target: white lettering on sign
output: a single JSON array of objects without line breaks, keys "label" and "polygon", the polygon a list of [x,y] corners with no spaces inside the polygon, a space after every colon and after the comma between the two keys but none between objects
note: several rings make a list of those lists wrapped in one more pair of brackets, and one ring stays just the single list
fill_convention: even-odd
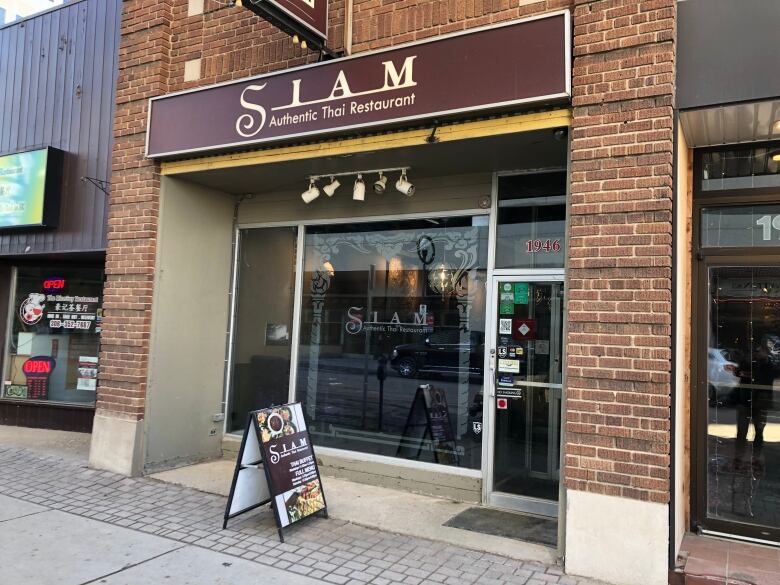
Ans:
[{"label": "white lettering on sign", "polygon": [[780,215],[764,215],[756,221],[756,224],[762,228],[762,237],[764,241],[770,241],[772,229],[780,231]]},{"label": "white lettering on sign", "polygon": [[[301,100],[301,89],[302,79],[296,79],[291,81],[291,103],[271,108],[271,112],[283,111],[287,109],[311,106],[344,99],[371,95],[414,87],[418,84],[414,80],[414,62],[417,56],[413,55],[405,58],[399,72],[394,62],[390,60],[382,62],[384,69],[384,81],[381,87],[360,92],[353,92],[343,69],[339,71],[330,92],[327,97],[305,101]],[[238,134],[245,138],[255,137],[266,125],[268,116],[266,108],[251,98],[266,87],[267,83],[260,85],[249,85],[240,94],[240,106],[252,113],[244,113],[237,118],[235,127]],[[352,114],[413,105],[415,96],[413,95],[389,100],[371,100],[365,103],[352,103],[349,110]],[[296,115],[285,114],[278,117],[271,114],[270,126],[278,126],[318,120],[318,111],[309,108],[306,112]],[[336,108],[323,104],[321,111],[324,118],[343,117],[347,109],[343,106]]]}]

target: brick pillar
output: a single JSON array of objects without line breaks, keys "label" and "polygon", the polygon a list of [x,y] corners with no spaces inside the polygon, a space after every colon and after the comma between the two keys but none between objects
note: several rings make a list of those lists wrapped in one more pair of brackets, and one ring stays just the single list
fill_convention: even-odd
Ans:
[{"label": "brick pillar", "polygon": [[99,381],[97,393],[97,407],[90,456],[90,465],[130,475],[140,473],[143,464],[141,422],[144,418],[158,211],[159,207],[159,165],[144,158],[148,98],[167,92],[173,0],[124,0],[119,53],[111,191],[109,209],[106,269],[107,280],[104,292]]},{"label": "brick pillar", "polygon": [[618,583],[666,584],[668,564],[668,505],[670,493],[670,430],[673,113],[675,68],[676,0],[576,0],[573,18],[574,37],[571,214],[567,357],[568,390],[566,423],[565,473],[567,492],[567,570]]}]

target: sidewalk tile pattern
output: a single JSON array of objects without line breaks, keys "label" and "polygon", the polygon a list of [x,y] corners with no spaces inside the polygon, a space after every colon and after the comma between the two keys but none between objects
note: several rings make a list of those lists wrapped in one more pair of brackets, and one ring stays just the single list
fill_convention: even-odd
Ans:
[{"label": "sidewalk tile pattern", "polygon": [[279,542],[272,512],[266,507],[232,520],[226,530],[221,530],[226,498],[145,478],[129,478],[108,472],[89,469],[84,462],[0,445],[0,492],[35,504],[224,553],[338,585],[417,585],[422,584],[479,585],[595,585],[594,581],[565,575],[560,567],[521,561],[418,538],[394,534],[333,519],[313,518],[285,532],[285,543]]}]

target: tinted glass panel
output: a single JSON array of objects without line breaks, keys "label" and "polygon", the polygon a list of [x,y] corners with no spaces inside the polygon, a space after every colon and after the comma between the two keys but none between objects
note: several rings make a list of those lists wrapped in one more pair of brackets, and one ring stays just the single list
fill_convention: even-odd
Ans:
[{"label": "tinted glass panel", "polygon": [[485,278],[488,231],[486,217],[443,218],[406,222],[393,222],[308,229],[306,237],[304,284],[296,397],[303,402],[315,443],[325,446],[477,469],[481,464],[480,432],[474,433],[474,422],[481,422],[484,350]]},{"label": "tinted glass panel", "polygon": [[295,259],[297,227],[241,230],[238,272],[238,291],[233,359],[231,403],[229,411],[228,430],[241,432],[245,427],[248,411],[288,402],[293,308]]},{"label": "tinted glass panel", "polygon": [[708,392],[706,408],[708,416],[707,459],[707,509],[708,517],[775,528],[780,527],[780,405],[777,397],[780,390],[780,267],[717,267],[709,270],[709,340],[707,348],[707,370]]},{"label": "tinted glass panel", "polygon": [[561,172],[514,175],[499,178],[499,202],[496,253],[496,268],[552,268],[564,266],[566,201],[566,174]]},{"label": "tinted glass panel", "polygon": [[717,207],[702,209],[702,229],[701,242],[703,247],[765,247],[780,246],[780,205],[757,205],[753,206]]},{"label": "tinted glass panel", "polygon": [[705,152],[702,156],[702,181],[701,185],[703,191],[714,191],[732,189],[742,189],[780,186],[780,163],[773,159],[780,149],[780,144],[774,146],[749,149],[740,149]]}]

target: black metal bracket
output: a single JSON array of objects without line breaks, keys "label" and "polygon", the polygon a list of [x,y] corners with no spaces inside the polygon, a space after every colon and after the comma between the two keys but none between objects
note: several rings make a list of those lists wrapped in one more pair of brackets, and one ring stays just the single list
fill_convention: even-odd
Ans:
[{"label": "black metal bracket", "polygon": [[81,178],[82,182],[88,182],[90,183],[105,193],[106,195],[110,195],[110,182],[98,179],[91,177],[84,176]]},{"label": "black metal bracket", "polygon": [[436,135],[438,129],[440,125],[439,121],[435,120],[432,130],[430,135],[425,139],[426,143],[432,144],[437,142],[440,140]]}]

